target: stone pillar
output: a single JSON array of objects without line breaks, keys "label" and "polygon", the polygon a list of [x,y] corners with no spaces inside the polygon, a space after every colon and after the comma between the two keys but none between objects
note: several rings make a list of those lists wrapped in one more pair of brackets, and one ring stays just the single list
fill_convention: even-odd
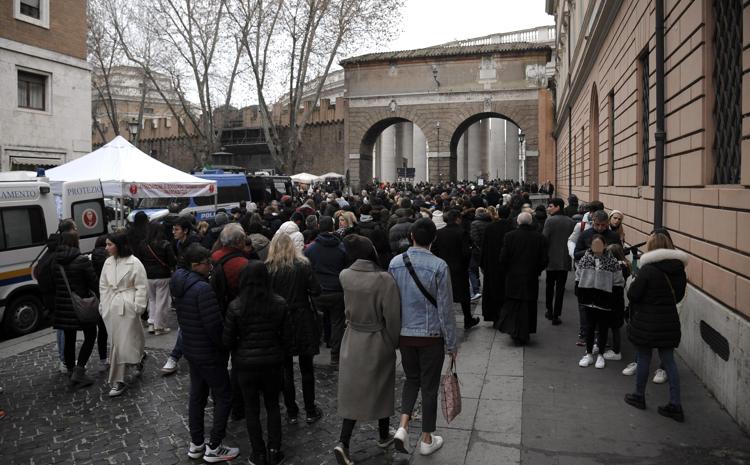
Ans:
[{"label": "stone pillar", "polygon": [[412,124],[412,154],[413,166],[415,169],[415,182],[423,182],[427,180],[427,164],[426,141],[425,137],[422,131],[419,127]]},{"label": "stone pillar", "polygon": [[480,129],[480,160],[478,176],[487,179],[486,174],[488,172],[490,153],[491,155],[490,136],[490,119],[488,118],[479,121]]},{"label": "stone pillar", "polygon": [[464,133],[459,140],[457,147],[457,180],[461,181],[462,180],[466,179],[466,164],[465,166],[466,158],[466,152],[465,147],[466,137],[466,133]]},{"label": "stone pillar", "polygon": [[468,178],[468,156],[469,150],[468,145],[468,129],[464,133],[462,137],[463,141],[463,147],[464,153],[463,166],[464,180]]},{"label": "stone pillar", "polygon": [[517,126],[509,121],[506,121],[506,150],[507,172],[507,177],[510,179],[519,180],[519,141],[518,137],[519,131]]},{"label": "stone pillar", "polygon": [[382,181],[381,160],[382,160],[381,147],[382,145],[379,137],[373,147],[373,154],[372,158],[373,168],[373,177],[378,179],[378,181]]},{"label": "stone pillar", "polygon": [[466,153],[468,162],[467,179],[474,181],[478,176],[481,170],[481,144],[482,140],[481,131],[481,122],[477,122],[468,127],[467,134],[466,134],[468,141],[468,149]]},{"label": "stone pillar", "polygon": [[505,171],[505,120],[496,118],[491,119],[490,146],[490,154],[488,160],[488,169],[489,179],[503,179],[507,178]]},{"label": "stone pillar", "polygon": [[406,161],[406,167],[414,167],[414,161],[413,157],[414,153],[413,146],[413,123],[408,122],[406,123],[402,123],[401,146],[400,152]]},{"label": "stone pillar", "polygon": [[394,182],[396,179],[396,168],[397,164],[396,155],[396,133],[395,126],[391,125],[382,132],[380,136],[381,154],[381,172],[382,180],[386,182]]}]

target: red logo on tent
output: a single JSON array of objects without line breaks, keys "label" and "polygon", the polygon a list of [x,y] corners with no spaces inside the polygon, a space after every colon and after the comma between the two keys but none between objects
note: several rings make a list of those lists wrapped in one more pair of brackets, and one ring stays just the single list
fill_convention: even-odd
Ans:
[{"label": "red logo on tent", "polygon": [[215,189],[214,184],[210,184],[209,187],[209,193],[213,193]]},{"label": "red logo on tent", "polygon": [[82,221],[86,228],[91,229],[95,228],[98,223],[98,216],[96,212],[92,209],[85,209],[82,214]]},{"label": "red logo on tent", "polygon": [[129,191],[131,195],[136,195],[138,189],[136,184],[131,184],[129,188]]}]

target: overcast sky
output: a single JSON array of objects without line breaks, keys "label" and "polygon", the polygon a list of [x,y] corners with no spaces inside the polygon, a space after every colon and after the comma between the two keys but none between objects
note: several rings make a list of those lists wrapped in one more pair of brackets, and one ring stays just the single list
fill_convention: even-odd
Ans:
[{"label": "overcast sky", "polygon": [[544,25],[554,24],[554,17],[545,13],[545,0],[405,0],[401,27],[402,31],[398,38],[389,45],[388,50],[402,50],[426,47],[459,39],[472,38],[499,32],[507,32]]}]

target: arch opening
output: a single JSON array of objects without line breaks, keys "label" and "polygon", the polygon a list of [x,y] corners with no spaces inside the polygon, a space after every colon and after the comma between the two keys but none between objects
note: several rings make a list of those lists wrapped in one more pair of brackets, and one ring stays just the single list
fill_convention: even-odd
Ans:
[{"label": "arch opening", "polygon": [[397,117],[380,120],[366,131],[360,144],[360,180],[367,182],[373,181],[382,182],[394,182],[403,177],[399,175],[399,168],[413,168],[414,176],[410,179],[414,182],[428,181],[428,171],[427,158],[428,146],[425,135],[420,127],[409,119]]}]

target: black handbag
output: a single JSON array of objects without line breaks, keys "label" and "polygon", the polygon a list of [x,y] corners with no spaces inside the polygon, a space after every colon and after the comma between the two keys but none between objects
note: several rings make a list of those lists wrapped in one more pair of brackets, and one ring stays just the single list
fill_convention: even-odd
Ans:
[{"label": "black handbag", "polygon": [[69,293],[74,311],[79,321],[83,324],[90,324],[98,322],[99,314],[99,300],[95,294],[88,289],[89,297],[81,297],[72,290],[69,284],[66,273],[63,266],[58,265],[67,289]]}]

